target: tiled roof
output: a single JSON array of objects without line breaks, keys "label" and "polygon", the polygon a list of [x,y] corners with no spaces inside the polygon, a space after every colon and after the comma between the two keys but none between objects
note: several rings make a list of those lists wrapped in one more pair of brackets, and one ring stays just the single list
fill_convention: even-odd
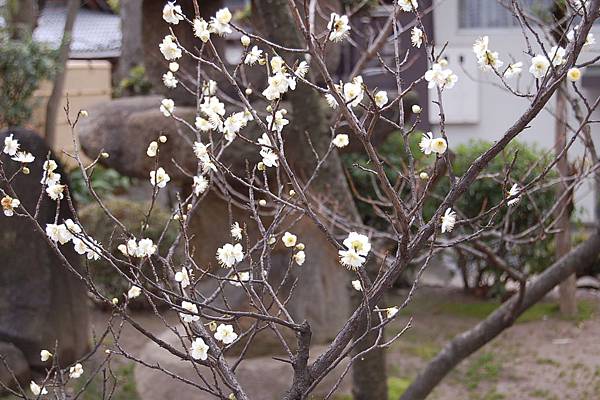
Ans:
[{"label": "tiled roof", "polygon": [[[120,17],[113,14],[85,9],[80,9],[75,23],[72,41],[70,58],[97,59],[120,57],[121,48],[121,36]],[[42,11],[34,35],[35,40],[46,43],[53,47],[58,48],[61,42],[66,16],[66,7],[62,6],[47,5]]]}]

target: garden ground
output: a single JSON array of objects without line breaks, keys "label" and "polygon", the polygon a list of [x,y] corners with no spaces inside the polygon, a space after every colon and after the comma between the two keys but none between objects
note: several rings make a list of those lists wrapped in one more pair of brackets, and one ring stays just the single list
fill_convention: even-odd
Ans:
[{"label": "garden ground", "polygon": [[[600,293],[581,291],[578,317],[567,321],[558,315],[557,306],[550,299],[533,307],[519,319],[515,325],[462,363],[443,381],[428,399],[439,400],[498,400],[505,399],[590,400],[600,398]],[[462,331],[471,327],[497,307],[498,303],[468,296],[456,289],[420,288],[411,304],[389,330],[388,335],[400,331],[412,316],[412,327],[396,342],[392,345],[387,357],[390,399],[396,400],[414,377],[448,340]],[[138,400],[132,363],[115,360],[113,364],[115,375],[120,382],[114,400]],[[124,327],[121,345],[133,354],[138,353],[145,344],[133,330]],[[158,332],[164,327],[151,313],[138,313],[139,320],[152,331]],[[83,396],[84,400],[101,399],[102,381],[97,379]],[[108,316],[100,311],[94,311],[94,325],[100,330]],[[400,304],[406,292],[399,290],[388,298],[388,304]],[[342,387],[346,393],[336,395],[335,400],[349,400],[349,383],[345,382]],[[105,356],[99,351],[96,362]]]}]

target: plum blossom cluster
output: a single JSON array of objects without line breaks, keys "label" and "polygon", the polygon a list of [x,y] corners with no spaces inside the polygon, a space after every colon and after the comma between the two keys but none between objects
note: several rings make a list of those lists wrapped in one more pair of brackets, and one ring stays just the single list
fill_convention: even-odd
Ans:
[{"label": "plum blossom cluster", "polygon": [[447,89],[452,89],[458,81],[458,76],[452,72],[452,70],[446,67],[448,66],[448,62],[444,59],[443,59],[438,62],[433,64],[430,70],[426,71],[424,77],[428,84],[428,88],[432,89],[437,86],[440,90]]},{"label": "plum blossom cluster", "polygon": [[293,261],[300,266],[304,264],[306,258],[305,251],[305,244],[297,242],[297,236],[289,232],[285,232],[281,239],[285,247],[290,248],[294,248],[296,251],[292,257]]},{"label": "plum blossom cluster", "polygon": [[360,267],[364,264],[371,249],[371,245],[367,236],[356,232],[350,232],[346,239],[344,239],[343,244],[346,249],[338,251],[340,258],[340,263],[349,269],[356,269]]},{"label": "plum blossom cluster", "polygon": [[504,64],[499,58],[498,52],[492,51],[489,48],[489,36],[483,36],[477,40],[473,46],[473,50],[477,58],[477,61],[480,67],[484,71],[491,71],[489,70],[499,71]]},{"label": "plum blossom cluster", "polygon": [[434,138],[432,132],[428,132],[423,134],[422,138],[419,144],[421,151],[426,155],[430,155],[431,153],[435,153],[441,155],[445,153],[447,149],[447,141],[443,138]]},{"label": "plum blossom cluster", "polygon": [[84,234],[81,227],[71,219],[67,219],[63,224],[47,224],[45,230],[49,239],[62,245],[72,241],[74,250],[81,255],[86,255],[87,259],[92,260],[96,260],[100,259],[100,255],[99,250],[101,246],[96,240]]},{"label": "plum blossom cluster", "polygon": [[140,258],[149,257],[155,254],[157,250],[157,247],[152,240],[153,239],[145,238],[141,239],[138,241],[134,238],[128,240],[125,244],[121,244],[117,247],[120,252],[124,255],[132,257]]}]

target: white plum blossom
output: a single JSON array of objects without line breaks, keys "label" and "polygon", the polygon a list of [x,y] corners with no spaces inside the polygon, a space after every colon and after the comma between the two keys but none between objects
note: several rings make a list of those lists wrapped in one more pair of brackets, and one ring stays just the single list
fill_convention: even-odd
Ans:
[{"label": "white plum blossom", "polygon": [[275,116],[269,115],[266,118],[267,124],[271,129],[272,130],[276,131],[281,132],[284,127],[289,124],[289,120],[285,119],[284,116],[285,110],[283,109],[275,112]]},{"label": "white plum blossom", "polygon": [[348,36],[351,29],[347,15],[339,15],[335,13],[331,13],[329,22],[326,28],[330,31],[329,38],[330,41],[338,42],[343,40]]},{"label": "white plum blossom", "polygon": [[53,356],[52,353],[45,349],[40,351],[40,358],[42,362],[46,362],[47,361]]},{"label": "white plum blossom", "polygon": [[226,118],[224,122],[222,127],[222,131],[226,139],[230,142],[234,140],[238,132],[247,125],[247,119],[244,112],[238,112],[233,114]]},{"label": "white plum blossom", "polygon": [[327,93],[326,95],[325,93],[325,98],[330,108],[335,109],[339,106],[338,105],[337,101],[333,95],[329,93]]},{"label": "white plum blossom", "polygon": [[119,245],[118,248],[124,255],[128,255],[134,257],[142,258],[148,256],[152,256],[155,252],[156,254],[157,246],[153,243],[152,239],[147,238],[139,240],[139,242],[133,238],[128,240],[126,244]]},{"label": "white plum blossom", "polygon": [[284,73],[285,71],[285,62],[282,57],[277,56],[275,56],[271,58],[270,63],[272,73],[275,74],[280,72]]},{"label": "white plum blossom", "polygon": [[443,138],[433,138],[432,132],[428,132],[423,134],[422,138],[419,144],[421,150],[426,156],[432,153],[443,154],[447,149],[447,141]]},{"label": "white plum blossom", "polygon": [[531,59],[531,65],[529,71],[535,78],[539,79],[543,78],[546,74],[550,65],[549,60],[543,55],[537,55]]},{"label": "white plum blossom", "polygon": [[166,35],[163,40],[159,46],[159,48],[164,58],[168,61],[173,61],[179,59],[182,55],[182,51],[181,49],[174,40],[174,37],[170,35]]},{"label": "white plum blossom", "polygon": [[521,62],[517,62],[515,63],[509,64],[503,75],[506,78],[511,78],[520,75],[522,71],[523,63]]},{"label": "white plum blossom", "polygon": [[262,163],[267,167],[277,167],[278,165],[278,155],[270,149],[266,148],[263,148],[260,152],[260,154],[262,158]]},{"label": "white plum blossom", "polygon": [[4,147],[3,152],[8,155],[12,157],[13,156],[15,156],[20,146],[18,140],[13,138],[13,134],[11,134],[4,138]]},{"label": "white plum blossom", "polygon": [[305,61],[301,61],[294,72],[295,75],[301,78],[304,78],[308,72],[309,68],[309,66],[307,62]]},{"label": "white plum blossom", "polygon": [[388,96],[386,91],[378,91],[374,96],[375,103],[378,108],[383,108],[388,102]]},{"label": "white plum blossom", "polygon": [[432,88],[436,86],[441,89],[452,89],[458,80],[458,77],[449,69],[444,68],[441,63],[434,63],[431,69],[427,71],[424,76],[426,81],[428,82],[428,88]]},{"label": "white plum blossom", "polygon": [[196,338],[192,343],[191,345],[190,354],[192,358],[202,360],[206,360],[208,357],[208,353],[209,347],[204,341],[202,338]]},{"label": "white plum blossom", "polygon": [[350,250],[339,250],[340,259],[340,263],[350,269],[355,269],[363,265],[367,258],[359,255],[355,250],[350,249]]},{"label": "white plum blossom", "polygon": [[442,223],[441,226],[441,231],[442,233],[451,232],[453,229],[455,225],[456,221],[456,214],[451,208],[447,208],[444,214],[441,219]]},{"label": "white plum blossom", "polygon": [[174,74],[170,71],[169,71],[164,74],[163,73],[162,79],[165,86],[165,87],[170,88],[176,88],[178,83],[178,81]]},{"label": "white plum blossom", "polygon": [[339,250],[340,260],[341,264],[350,269],[355,269],[363,265],[366,260],[366,257],[370,251],[371,245],[366,235],[363,235],[356,232],[351,232],[343,242],[343,245],[348,249],[344,250]]},{"label": "white plum blossom", "polygon": [[393,306],[385,309],[386,317],[386,318],[390,319],[394,317],[399,311],[399,308],[395,306]]},{"label": "white plum blossom", "polygon": [[272,101],[279,98],[283,94],[287,92],[290,87],[290,83],[288,75],[282,72],[278,72],[268,78],[268,85],[266,89],[262,93],[268,100]]},{"label": "white plum blossom", "polygon": [[53,160],[49,159],[49,160],[45,161],[43,165],[43,174],[40,183],[44,185],[48,185],[48,186],[60,183],[61,174],[56,173],[54,172],[58,167],[57,163]]},{"label": "white plum blossom", "polygon": [[152,185],[163,189],[170,180],[170,177],[162,167],[160,167],[155,171],[151,171],[150,174],[150,181]]},{"label": "white plum blossom", "polygon": [[363,80],[361,76],[357,76],[350,82],[345,83],[343,86],[343,93],[345,101],[349,104],[350,107],[355,107],[359,105],[362,100],[364,95],[363,84]]},{"label": "white plum blossom", "polygon": [[397,2],[401,9],[406,12],[410,12],[417,9],[418,7],[418,1],[416,0],[398,0]]},{"label": "white plum blossom", "polygon": [[549,54],[550,59],[552,60],[552,64],[555,66],[559,66],[565,63],[566,61],[566,57],[565,59],[566,52],[564,48],[559,46],[553,46],[550,51]]},{"label": "white plum blossom", "polygon": [[52,241],[57,242],[63,245],[68,242],[73,238],[73,235],[67,228],[64,224],[47,224],[45,230],[47,235]]},{"label": "white plum blossom", "polygon": [[243,47],[248,47],[251,41],[250,37],[246,35],[242,35],[241,39],[240,37],[240,41]]},{"label": "white plum blossom", "polygon": [[294,247],[296,244],[297,240],[297,236],[289,232],[285,232],[283,236],[282,237],[282,242],[284,243],[285,247]]},{"label": "white plum blossom", "polygon": [[298,250],[293,256],[294,263],[295,261],[297,265],[302,266],[304,263],[306,259],[306,255],[304,251],[302,250]]},{"label": "white plum blossom", "polygon": [[229,24],[232,18],[232,14],[228,8],[224,8],[217,11],[216,16],[211,18],[210,27],[211,27],[211,31],[217,34],[222,36],[228,34],[232,32],[231,28]]},{"label": "white plum blossom", "polygon": [[53,200],[55,201],[62,200],[64,197],[64,193],[65,185],[59,184],[52,184],[46,188],[46,192],[49,197]]},{"label": "white plum blossom", "polygon": [[570,68],[567,73],[567,79],[572,82],[576,82],[580,80],[582,75],[582,74],[580,69],[576,67],[572,67],[574,68]]},{"label": "white plum blossom", "polygon": [[167,23],[177,25],[181,21],[185,19],[182,12],[181,6],[177,5],[173,2],[169,1],[165,5],[163,9],[163,18]]},{"label": "white plum blossom", "polygon": [[423,38],[423,31],[419,28],[415,26],[415,27],[412,28],[411,33],[411,42],[413,46],[419,48],[422,46]]},{"label": "white plum blossom", "polygon": [[234,272],[230,277],[231,281],[229,281],[230,284],[234,286],[240,287],[242,286],[242,282],[247,282],[251,279],[250,274],[247,270],[243,272]]},{"label": "white plum blossom", "polygon": [[20,205],[20,201],[7,195],[0,200],[4,215],[8,217],[10,217],[14,215],[14,209],[19,207]]},{"label": "white plum blossom", "polygon": [[225,107],[223,103],[215,96],[211,96],[209,97],[205,97],[200,105],[200,111],[206,115],[210,117],[210,116],[215,115],[221,117],[225,115]]},{"label": "white plum blossom", "polygon": [[35,159],[35,158],[31,153],[23,151],[18,151],[11,159],[14,161],[25,164],[28,163],[32,163]]},{"label": "white plum blossom", "polygon": [[477,61],[480,67],[483,71],[487,71],[494,70],[498,71],[504,64],[499,58],[498,53],[492,51],[488,49],[489,39],[487,35],[478,39],[473,46],[473,50],[477,58]]},{"label": "white plum blossom", "polygon": [[69,377],[75,379],[76,379],[80,378],[83,374],[84,370],[83,369],[82,364],[78,363],[74,366],[70,367],[69,372]]},{"label": "white plum blossom", "polygon": [[242,245],[238,243],[234,245],[229,243],[227,243],[217,250],[217,259],[220,265],[224,268],[230,268],[234,265],[242,261],[244,257],[243,249]]},{"label": "white plum blossom", "polygon": [[204,19],[200,18],[195,18],[193,23],[193,27],[194,35],[199,38],[202,42],[207,43],[210,38],[210,27],[208,23]]},{"label": "white plum blossom", "polygon": [[158,143],[156,141],[152,141],[149,145],[147,149],[146,153],[148,157],[155,157],[157,154],[158,147]]},{"label": "white plum blossom", "polygon": [[34,396],[35,396],[45,395],[49,393],[45,387],[41,387],[38,385],[33,381],[31,381],[30,384],[30,389]]},{"label": "white plum blossom", "polygon": [[195,127],[202,132],[207,132],[215,128],[213,126],[209,121],[204,118],[197,116],[195,122]]},{"label": "white plum blossom", "polygon": [[198,175],[193,177],[193,185],[192,185],[194,193],[197,196],[205,192],[208,187],[209,182],[208,181],[203,175]]},{"label": "white plum blossom", "polygon": [[356,232],[350,232],[346,239],[344,239],[343,244],[345,246],[349,249],[356,251],[360,255],[366,256],[371,250],[371,245],[367,236]]},{"label": "white plum blossom", "polygon": [[160,110],[166,118],[167,117],[171,116],[173,113],[175,108],[175,104],[173,100],[171,99],[164,99],[161,101]]},{"label": "white plum blossom", "polygon": [[190,281],[189,274],[187,268],[183,267],[181,271],[177,272],[175,275],[175,281],[180,283],[182,288],[186,288],[190,285]]},{"label": "white plum blossom", "polygon": [[362,285],[360,281],[361,280],[352,280],[351,283],[353,288],[358,291],[362,291]]},{"label": "white plum blossom", "polygon": [[128,291],[127,296],[129,299],[133,299],[138,297],[141,293],[142,291],[140,287],[136,286],[132,286]]},{"label": "white plum blossom", "polygon": [[238,222],[234,222],[231,227],[230,231],[232,238],[239,241],[240,240],[242,240],[242,228],[241,228],[239,223]]},{"label": "white plum blossom", "polygon": [[169,70],[174,73],[178,71],[179,69],[179,64],[176,62],[173,62],[169,63]]},{"label": "white plum blossom", "polygon": [[347,134],[337,134],[332,141],[333,145],[339,148],[343,148],[349,144],[349,138]]},{"label": "white plum blossom", "polygon": [[198,309],[196,305],[196,304],[186,301],[182,301],[181,306],[181,308],[189,312],[187,313],[180,312],[180,316],[183,321],[187,323],[191,323],[199,320],[200,318],[198,314]]},{"label": "white plum blossom", "polygon": [[244,58],[244,63],[248,65],[252,65],[259,61],[262,56],[263,51],[258,48],[258,46],[253,46],[251,50],[247,53],[245,59]]},{"label": "white plum blossom", "polygon": [[231,344],[237,339],[238,335],[234,331],[233,326],[231,325],[220,324],[217,328],[214,336],[217,340],[221,341],[225,344]]},{"label": "white plum blossom", "polygon": [[[596,42],[594,35],[590,32],[588,34],[584,43],[584,48],[590,46],[594,45]],[[571,30],[567,33],[567,39],[570,41],[574,41],[575,37],[575,34],[577,30],[577,26],[575,29]]]},{"label": "white plum blossom", "polygon": [[517,204],[520,201],[521,197],[519,194],[521,190],[518,184],[514,183],[512,186],[508,192],[508,193],[507,197],[512,198],[510,197],[515,197],[507,201],[508,206],[512,206]]}]

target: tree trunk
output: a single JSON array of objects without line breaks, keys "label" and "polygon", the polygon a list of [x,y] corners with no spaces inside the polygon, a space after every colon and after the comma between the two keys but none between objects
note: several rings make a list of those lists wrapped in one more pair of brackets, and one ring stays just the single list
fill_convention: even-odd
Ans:
[{"label": "tree trunk", "polygon": [[536,279],[528,284],[522,299],[516,294],[485,319],[469,330],[457,336],[445,346],[443,350],[432,360],[428,364],[423,372],[418,376],[401,397],[400,400],[418,400],[425,399],[449,372],[463,360],[496,337],[504,330],[512,325],[516,318],[539,301],[556,286],[578,271],[582,271],[594,262],[600,253],[600,235],[596,230],[588,239],[549,267]]},{"label": "tree trunk", "polygon": [[125,78],[128,74],[131,68],[143,63],[142,18],[142,0],[129,0],[121,2],[120,9],[122,38],[121,51],[121,55],[119,59],[118,74],[118,80]]},{"label": "tree trunk", "polygon": [[8,10],[8,26],[10,33],[12,39],[23,39],[32,35],[36,25],[38,16],[38,11],[37,0],[10,0],[7,4]]},{"label": "tree trunk", "polygon": [[[571,248],[570,212],[571,196],[565,196],[557,209],[557,222],[556,227],[560,230],[556,235],[555,239],[556,243],[556,258],[558,259],[568,253]],[[558,155],[566,147],[567,125],[567,100],[564,91],[566,88],[564,84],[557,92],[556,115],[555,146],[555,154]],[[576,276],[572,275],[559,285],[560,301],[560,310],[563,315],[571,317],[577,313],[576,290]],[[557,197],[565,194],[568,190],[569,183],[567,179],[570,174],[567,153],[558,159],[557,166],[561,180],[560,186],[558,189]]]},{"label": "tree trunk", "polygon": [[[315,158],[306,138],[307,133],[318,154],[322,156],[327,151],[331,139],[330,128],[324,102],[320,95],[306,85],[299,83],[297,88],[286,95],[292,107],[293,132],[287,135],[286,147],[293,167],[301,178],[315,170]],[[312,185],[311,193],[330,208],[335,209],[351,221],[360,222],[360,217],[344,175],[339,155],[334,151],[320,171]],[[252,2],[253,10],[260,19],[260,26],[269,40],[293,48],[303,48],[303,43],[290,13],[286,0],[256,0]],[[387,398],[387,387],[385,365],[385,349],[377,349],[358,359],[353,363],[353,392],[356,400]],[[355,354],[371,346],[377,337],[376,332],[366,336],[356,347]],[[352,290],[352,302],[355,306],[362,298],[359,292]],[[297,56],[288,58],[286,54],[281,54],[292,65]],[[361,335],[365,330],[359,329],[356,334]]]},{"label": "tree trunk", "polygon": [[46,109],[45,138],[48,145],[52,148],[56,139],[57,122],[61,104],[66,76],[66,68],[69,57],[73,29],[80,5],[80,0],[69,0],[67,7],[67,12],[61,45],[59,51],[57,67],[58,72],[55,78],[52,90]]}]

